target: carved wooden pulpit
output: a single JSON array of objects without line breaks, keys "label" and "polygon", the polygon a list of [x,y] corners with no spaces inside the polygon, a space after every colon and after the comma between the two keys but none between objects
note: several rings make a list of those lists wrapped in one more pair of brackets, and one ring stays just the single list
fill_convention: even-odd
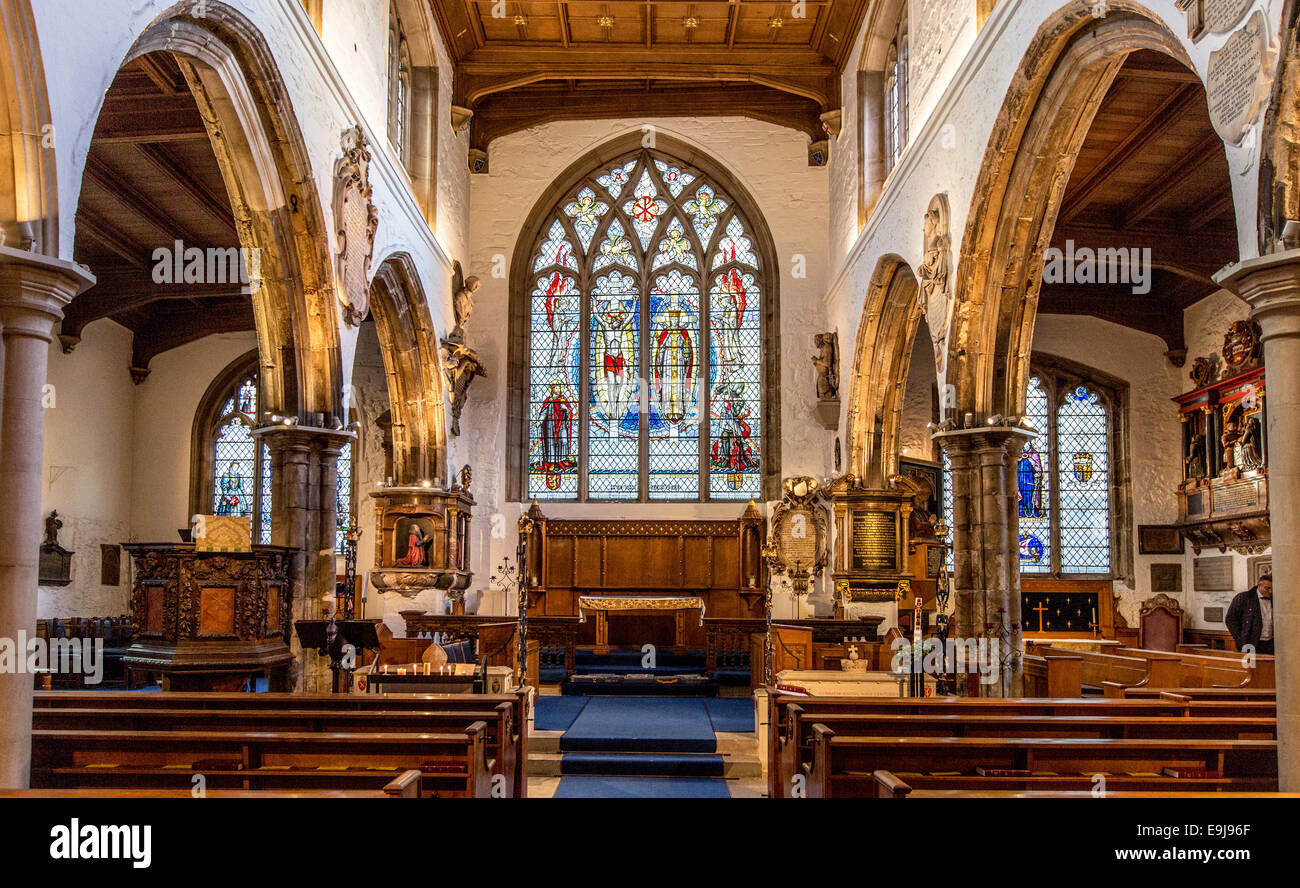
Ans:
[{"label": "carved wooden pulpit", "polygon": [[123,543],[133,560],[135,581],[130,605],[137,638],[123,657],[128,686],[141,674],[161,675],[165,690],[240,690],[250,678],[267,677],[270,690],[288,690],[288,672],[294,658],[287,643],[290,619],[290,547],[258,545],[245,552],[201,552],[193,544]]}]

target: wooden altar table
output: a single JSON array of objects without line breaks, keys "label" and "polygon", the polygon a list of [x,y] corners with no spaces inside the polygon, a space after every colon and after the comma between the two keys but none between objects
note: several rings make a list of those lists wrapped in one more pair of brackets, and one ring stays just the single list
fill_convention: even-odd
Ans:
[{"label": "wooden altar table", "polygon": [[608,615],[610,611],[632,614],[659,613],[670,610],[674,616],[674,652],[686,651],[686,615],[688,611],[699,610],[699,626],[704,626],[705,603],[701,596],[595,596],[583,595],[578,597],[579,622],[585,622],[588,611],[595,615],[596,642],[595,653],[604,654],[610,651],[608,640]]}]

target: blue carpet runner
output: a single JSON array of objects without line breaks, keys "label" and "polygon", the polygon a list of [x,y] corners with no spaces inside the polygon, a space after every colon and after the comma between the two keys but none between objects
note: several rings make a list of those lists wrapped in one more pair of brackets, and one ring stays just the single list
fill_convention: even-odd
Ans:
[{"label": "blue carpet runner", "polygon": [[675,753],[712,753],[716,751],[714,728],[703,702],[697,699],[667,699],[648,697],[607,698],[597,697],[590,700],[560,740],[560,751]]},{"label": "blue carpet runner", "polygon": [[583,776],[571,776],[562,778],[554,798],[731,798],[725,781],[721,779],[695,778],[666,779],[656,778]]},{"label": "blue carpet runner", "polygon": [[602,655],[589,650],[576,651],[574,673],[566,678],[561,687],[561,694],[568,696],[595,695],[670,696],[717,696],[717,682],[706,674],[706,657],[703,651],[689,651],[681,654],[658,653],[652,666],[643,665],[644,656],[640,650],[613,650]]},{"label": "blue carpet runner", "polygon": [[647,754],[638,752],[618,753],[603,752],[599,753],[571,752],[562,755],[561,772],[563,776],[578,775],[656,777],[724,777],[724,765],[722,757],[717,755],[653,753]]}]

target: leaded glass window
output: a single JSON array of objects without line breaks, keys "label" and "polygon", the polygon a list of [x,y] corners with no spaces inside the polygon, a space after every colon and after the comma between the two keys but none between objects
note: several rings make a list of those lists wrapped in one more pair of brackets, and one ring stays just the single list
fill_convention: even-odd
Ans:
[{"label": "leaded glass window", "polygon": [[349,442],[342,445],[337,461],[337,496],[336,509],[337,513],[336,528],[335,551],[342,552],[345,538],[352,516],[353,497],[352,492],[353,462],[353,445]]},{"label": "leaded glass window", "polygon": [[210,454],[212,473],[209,482],[211,514],[225,516],[250,517],[253,542],[270,544],[271,530],[271,462],[268,448],[250,433],[256,422],[258,406],[258,380],[255,372],[240,379],[224,399],[211,431]]},{"label": "leaded glass window", "polygon": [[537,499],[624,501],[677,500],[741,500],[761,496],[763,449],[763,333],[766,280],[753,229],[730,195],[702,172],[654,150],[643,150],[592,171],[563,196],[544,223],[528,265],[527,446],[525,496]]},{"label": "leaded glass window", "polygon": [[907,8],[905,3],[897,28],[894,41],[890,45],[885,67],[884,124],[886,173],[890,172],[901,157],[909,137],[908,101],[909,71],[909,50]]},{"label": "leaded glass window", "polygon": [[409,49],[403,24],[394,5],[390,10],[388,57],[388,126],[390,140],[403,164],[409,164],[411,137],[411,63]]},{"label": "leaded glass window", "polygon": [[1114,449],[1113,395],[1090,381],[1037,371],[1031,376],[1026,395],[1026,419],[1038,432],[1023,448],[1017,464],[1019,547],[1021,574],[1082,575],[1110,575],[1113,570],[1112,512],[1114,496],[1110,470]]}]

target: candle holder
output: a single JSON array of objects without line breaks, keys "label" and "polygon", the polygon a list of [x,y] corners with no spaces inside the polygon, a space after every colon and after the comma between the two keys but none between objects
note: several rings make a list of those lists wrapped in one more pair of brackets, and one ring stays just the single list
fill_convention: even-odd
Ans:
[{"label": "candle holder", "polygon": [[936,631],[940,647],[940,674],[936,680],[936,694],[940,696],[950,695],[953,691],[953,684],[949,678],[949,665],[946,660],[947,645],[950,629],[950,616],[948,609],[951,591],[949,585],[947,562],[950,544],[948,540],[950,529],[940,521],[935,527],[935,535],[942,543],[936,590]]},{"label": "candle holder", "polygon": [[765,585],[764,599],[765,603],[765,636],[763,669],[764,685],[769,687],[773,684],[774,646],[772,624],[773,584],[777,575],[773,568],[780,560],[775,540],[770,537],[763,545],[760,554],[768,569],[768,581]]},{"label": "candle holder", "polygon": [[490,582],[492,586],[508,594],[513,592],[516,596],[518,611],[517,619],[518,629],[518,645],[517,649],[520,683],[526,670],[527,595],[527,585],[524,579],[524,571],[519,564],[512,563],[508,555],[503,557],[496,570],[490,576]]}]

